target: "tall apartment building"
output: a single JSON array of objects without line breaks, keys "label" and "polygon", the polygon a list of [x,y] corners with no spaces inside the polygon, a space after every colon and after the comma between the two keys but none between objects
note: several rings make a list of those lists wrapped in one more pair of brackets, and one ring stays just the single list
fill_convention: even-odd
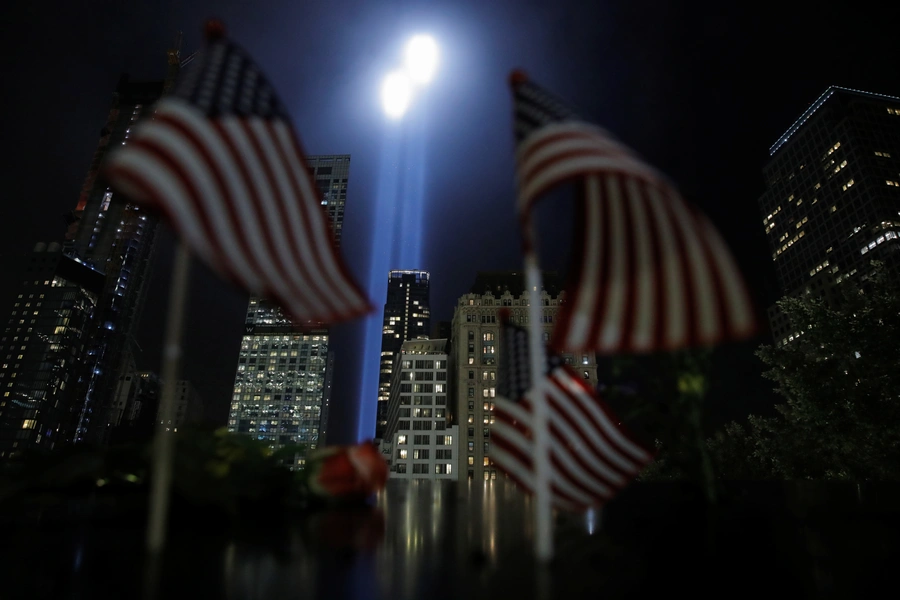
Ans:
[{"label": "tall apartment building", "polygon": [[0,459],[8,458],[28,449],[51,449],[67,442],[80,412],[80,400],[84,390],[78,379],[81,363],[89,343],[88,335],[94,328],[95,309],[104,287],[103,274],[63,253],[61,245],[40,243],[19,265],[21,286],[8,311],[0,342]]},{"label": "tall apartment building", "polygon": [[[329,331],[325,328],[309,331],[296,326],[283,313],[280,308],[265,299],[253,297],[249,301],[228,422],[228,431],[247,434],[267,443],[273,450],[291,443],[302,444],[311,450],[321,444],[326,425],[330,400],[333,358],[329,348]],[[322,204],[329,216],[335,241],[340,246],[350,164],[350,155],[317,155],[306,159],[316,185],[322,196]],[[295,465],[303,466],[305,456],[297,456]]]},{"label": "tall apartment building", "polygon": [[396,355],[400,352],[403,343],[410,340],[428,340],[430,330],[430,277],[428,271],[410,270],[393,270],[389,272],[386,303],[384,308],[377,405],[375,435],[376,439],[384,439],[393,370]]},{"label": "tall apartment building", "polygon": [[[900,98],[832,86],[828,88],[770,148],[770,159],[764,168],[766,190],[759,200],[763,223],[783,296],[809,293],[835,299],[835,285],[848,278],[864,273],[871,259],[876,258],[891,262],[896,261],[900,244]],[[802,333],[802,328],[792,324],[774,305],[768,311],[775,343],[786,343]]]},{"label": "tall apartment building", "polygon": [[396,357],[388,406],[388,412],[382,447],[390,465],[390,477],[405,479],[457,479],[458,426],[450,425],[448,359],[448,339],[404,341]]},{"label": "tall apartment building", "polygon": [[[490,425],[494,422],[494,405],[496,394],[499,357],[504,350],[499,333],[499,314],[502,309],[509,310],[512,322],[527,328],[531,326],[528,315],[529,297],[523,272],[479,272],[470,291],[459,298],[452,321],[453,341],[450,359],[452,366],[455,401],[454,423],[459,427],[458,471],[475,480],[492,480],[501,476],[491,459]],[[554,273],[544,273],[541,293],[543,338],[549,339],[563,295],[561,281]],[[597,385],[597,365],[594,353],[578,354],[563,354],[564,361],[575,368],[594,389]]]}]

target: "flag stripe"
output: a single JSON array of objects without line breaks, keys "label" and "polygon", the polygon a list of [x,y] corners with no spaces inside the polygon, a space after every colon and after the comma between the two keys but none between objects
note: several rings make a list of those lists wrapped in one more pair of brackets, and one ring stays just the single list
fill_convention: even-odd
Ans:
[{"label": "flag stripe", "polygon": [[[551,380],[555,383],[557,388],[565,392],[570,397],[580,397],[583,401],[574,403],[602,436],[607,440],[638,463],[645,463],[652,458],[650,454],[628,434],[626,430],[613,424],[613,420],[607,415],[611,412],[597,396],[578,378],[576,374],[566,367],[560,367],[551,374]],[[631,466],[632,471],[637,468],[637,463]],[[606,456],[617,456],[612,453]]]},{"label": "flag stripe", "polygon": [[[522,473],[529,472],[527,488],[533,490],[533,465],[530,458],[533,454],[533,441],[530,428],[523,430],[523,425],[530,422],[530,416],[513,403],[500,401],[495,409],[497,420],[492,427],[492,460],[506,472],[513,475],[518,481],[526,478]],[[562,496],[566,502],[574,503],[580,506],[588,506],[595,503],[597,495],[588,489],[570,472],[571,461],[570,457],[562,457],[552,454],[551,461],[556,468],[551,478],[558,495]],[[517,421],[514,426],[511,422],[511,417]],[[498,453],[498,448],[504,452]]]},{"label": "flag stripe", "polygon": [[[115,176],[117,181],[121,179],[120,188],[131,197],[160,207],[170,218],[179,223],[181,234],[191,241],[197,253],[211,261],[214,254],[203,232],[199,217],[193,211],[183,186],[180,182],[169,177],[167,168],[154,156],[141,157],[140,152],[136,151],[122,158],[110,170],[110,175]],[[182,198],[182,201],[171,204],[163,202],[162,198]]]},{"label": "flag stripe", "polygon": [[[593,344],[594,326],[594,310],[603,310],[602,303],[592,304],[598,298],[603,298],[600,291],[602,283],[607,279],[609,266],[605,258],[610,250],[611,238],[609,226],[609,203],[601,201],[602,194],[599,179],[595,177],[586,177],[583,188],[585,217],[582,221],[582,234],[578,236],[585,250],[584,255],[580,257],[581,263],[578,268],[582,285],[574,290],[575,295],[573,299],[576,308],[571,312],[573,321],[571,328],[562,323],[569,319],[569,311],[562,311],[559,324],[572,333],[572,346],[586,347]],[[604,233],[596,236],[587,235],[585,229],[594,229]]]},{"label": "flag stripe", "polygon": [[[582,182],[575,244],[581,254],[576,256],[552,341],[553,349],[574,352],[594,350],[605,354],[670,350],[746,337],[755,332],[755,319],[745,286],[724,243],[707,220],[685,203],[668,180],[607,132],[578,118],[571,109],[546,91],[520,77],[511,79],[515,98],[516,163],[519,221],[522,227],[525,252],[532,253],[536,247],[531,218],[533,203],[550,189],[569,181]],[[597,193],[593,181],[601,182]]]},{"label": "flag stripe", "polygon": [[256,295],[268,296],[278,302],[297,325],[310,328],[361,315],[371,308],[335,250],[328,222],[285,109],[255,63],[233,43],[220,37],[208,43],[176,85],[174,93],[157,103],[154,120],[139,123],[127,146],[112,153],[107,165],[111,185],[162,210],[189,245],[212,267]]},{"label": "flag stripe", "polygon": [[[299,212],[303,217],[305,236],[314,252],[320,257],[322,271],[326,273],[334,291],[334,299],[338,304],[342,318],[351,318],[360,314],[359,299],[365,297],[355,282],[344,262],[339,260],[332,250],[334,243],[325,215],[318,204],[301,203]],[[297,138],[286,124],[280,123],[274,125],[281,150],[287,161],[295,184],[300,189],[301,197],[316,196],[312,180],[302,162],[303,153]],[[369,311],[367,306],[363,312]]]},{"label": "flag stripe", "polygon": [[652,225],[649,218],[646,200],[638,183],[633,177],[626,181],[627,195],[633,201],[628,203],[630,216],[633,224],[631,230],[637,232],[646,232],[647,235],[632,235],[632,243],[634,255],[634,282],[630,288],[630,297],[627,304],[631,309],[630,319],[626,331],[630,331],[632,335],[624,340],[625,347],[632,351],[643,351],[650,348],[654,341],[654,305],[659,305],[656,292],[655,273],[657,266],[655,251],[656,242]]},{"label": "flag stripe", "polygon": [[[610,412],[573,369],[562,365],[556,356],[548,359],[548,372],[541,375],[544,398],[538,400],[546,403],[548,416],[550,479],[551,496],[556,507],[583,508],[602,504],[630,481],[651,458],[649,453],[631,439],[621,426],[609,416]],[[508,313],[501,313],[500,356],[498,390],[502,395],[496,399],[493,412],[495,418],[491,427],[490,459],[517,481],[525,481],[525,489],[533,489],[535,443],[532,429],[534,401],[527,393],[530,379],[528,337],[526,329],[510,325]]]},{"label": "flag stripe", "polygon": [[[233,277],[243,285],[255,288],[261,287],[261,282],[255,273],[259,268],[248,259],[251,255],[243,237],[237,234],[240,228],[240,219],[235,213],[230,190],[235,189],[235,181],[223,181],[233,170],[234,166],[223,153],[218,138],[201,120],[199,124],[174,106],[174,111],[161,110],[156,121],[158,125],[142,135],[141,141],[153,141],[165,147],[165,152],[173,154],[176,161],[187,165],[183,175],[204,183],[202,193],[194,199],[193,205],[210,225],[210,231],[217,231],[222,243],[216,246],[228,256]],[[216,203],[209,201],[220,194],[227,197],[232,202]],[[228,242],[233,239],[235,243]]]},{"label": "flag stripe", "polygon": [[[255,119],[239,121],[240,128],[234,131],[243,135],[244,140],[249,143],[249,150],[260,159],[257,166],[261,167],[264,184],[259,185],[269,231],[275,232],[277,247],[282,250],[281,268],[296,285],[300,281],[309,281],[309,289],[301,292],[310,296],[313,310],[327,312],[335,312],[331,291],[322,286],[326,280],[316,268],[320,261],[310,257],[305,257],[298,251],[297,242],[298,236],[290,235],[286,211],[292,196],[283,172],[285,167],[279,154],[269,138],[268,123],[264,121]],[[304,297],[297,293],[298,298]]]},{"label": "flag stripe", "polygon": [[[290,299],[291,305],[288,310],[304,313],[317,309],[330,312],[319,307],[310,306],[304,301],[305,291],[295,291],[294,277],[288,266],[289,262],[283,251],[287,246],[275,206],[278,201],[273,196],[270,184],[263,167],[267,159],[259,156],[248,138],[245,123],[241,119],[224,118],[215,121],[214,126],[238,168],[238,174],[247,184],[249,202],[239,203],[247,212],[248,235],[257,250],[257,262],[268,278],[272,280],[274,289],[283,301]],[[327,302],[327,298],[322,298],[322,302]]]},{"label": "flag stripe", "polygon": [[609,456],[603,454],[607,451],[613,451],[610,444],[597,440],[595,435],[590,435],[579,429],[563,411],[572,409],[568,407],[564,408],[560,406],[559,395],[566,396],[557,389],[551,389],[547,401],[553,410],[549,420],[551,430],[559,443],[572,449],[577,446],[580,459],[585,462],[585,468],[592,472],[592,476],[609,486],[619,486],[626,482],[626,475],[630,475],[631,467],[630,462],[625,469],[617,468]]}]

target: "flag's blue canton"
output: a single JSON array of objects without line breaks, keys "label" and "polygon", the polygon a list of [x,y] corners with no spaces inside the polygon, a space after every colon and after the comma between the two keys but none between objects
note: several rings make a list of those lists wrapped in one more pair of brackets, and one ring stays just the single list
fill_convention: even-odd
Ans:
[{"label": "flag's blue canton", "polygon": [[[501,328],[502,342],[501,354],[499,358],[498,395],[515,402],[523,398],[531,385],[530,370],[530,356],[527,330],[504,321]],[[548,353],[545,374],[562,365],[563,361],[559,355],[552,353]]]},{"label": "flag's blue canton", "polygon": [[288,114],[277,97],[272,86],[245,52],[235,44],[225,39],[211,43],[199,52],[197,57],[181,76],[174,92],[175,96],[186,100],[211,118],[230,116],[251,117],[288,120]]},{"label": "flag's blue canton", "polygon": [[522,142],[532,131],[552,123],[570,120],[581,120],[574,111],[560,100],[538,86],[526,81],[518,84],[515,88],[515,134],[517,144]]}]

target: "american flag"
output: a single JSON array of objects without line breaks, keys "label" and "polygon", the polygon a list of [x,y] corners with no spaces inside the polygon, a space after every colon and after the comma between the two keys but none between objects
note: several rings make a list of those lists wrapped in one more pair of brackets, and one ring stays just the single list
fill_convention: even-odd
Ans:
[{"label": "american flag", "polygon": [[[558,355],[550,354],[542,384],[549,410],[548,427],[550,435],[550,486],[553,506],[569,510],[580,510],[605,503],[632,480],[652,458],[651,453],[628,434],[608,407],[575,371],[563,363]],[[501,316],[501,340],[497,397],[494,411],[495,421],[491,428],[491,460],[527,491],[535,493],[533,414],[533,400],[526,396],[530,383],[528,332],[510,323],[506,314]]]},{"label": "american flag", "polygon": [[570,180],[579,185],[575,255],[566,296],[551,343],[552,348],[576,352],[590,350],[606,354],[671,350],[748,337],[756,331],[755,318],[744,283],[733,258],[716,229],[704,216],[684,201],[668,180],[602,129],[579,118],[569,107],[517,71],[510,78],[514,99],[519,218],[525,234],[526,252],[533,252],[531,214],[534,203],[548,190]]},{"label": "american flag", "polygon": [[162,212],[197,256],[221,274],[256,295],[267,296],[279,303],[298,325],[326,324],[359,316],[370,310],[369,302],[349,274],[335,248],[325,211],[286,111],[269,82],[245,52],[224,37],[218,23],[207,24],[208,42],[181,76],[172,94],[158,102],[152,120],[138,124],[124,147],[111,155],[105,169],[112,186],[134,199]]}]

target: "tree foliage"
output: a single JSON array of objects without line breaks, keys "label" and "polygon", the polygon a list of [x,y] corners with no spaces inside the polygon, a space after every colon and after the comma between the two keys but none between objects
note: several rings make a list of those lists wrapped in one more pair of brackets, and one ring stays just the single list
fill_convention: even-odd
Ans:
[{"label": "tree foliage", "polygon": [[761,346],[757,354],[769,369],[763,375],[774,382],[785,402],[776,406],[779,415],[771,418],[751,417],[746,425],[732,424],[708,442],[718,471],[729,478],[749,478],[770,477],[791,479],[900,480],[900,297],[900,284],[880,263],[874,263],[869,277],[856,283],[844,283],[840,300],[832,305],[812,296],[781,299],[778,305],[802,334],[784,346]]}]

